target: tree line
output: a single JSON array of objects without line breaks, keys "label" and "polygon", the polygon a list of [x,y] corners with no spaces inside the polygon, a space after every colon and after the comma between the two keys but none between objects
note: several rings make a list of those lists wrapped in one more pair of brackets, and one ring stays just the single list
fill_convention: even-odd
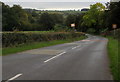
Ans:
[{"label": "tree line", "polygon": [[70,31],[74,29],[71,26],[72,23],[75,23],[76,26],[75,27],[76,30],[79,31],[91,33],[99,33],[104,32],[110,30],[112,30],[112,24],[117,24],[118,28],[120,27],[120,2],[112,2],[110,3],[106,3],[106,8],[103,4],[99,3],[94,4],[90,6],[90,8],[87,12],[81,13],[68,14],[54,13],[50,13],[46,11],[47,12],[35,11],[31,11],[31,12],[24,9],[20,6],[18,5],[14,5],[11,7],[3,3],[2,4],[2,18],[3,26],[2,30],[5,31],[12,31],[16,30],[23,31],[48,31],[52,30],[57,31]]},{"label": "tree line", "polygon": [[3,26],[2,30],[5,31],[12,31],[16,30],[23,31],[42,31],[57,30],[67,30],[71,29],[70,26],[71,23],[75,23],[75,21],[78,25],[80,20],[80,19],[82,15],[81,13],[73,14],[66,14],[68,15],[57,13],[50,13],[46,12],[40,13],[40,10],[39,13],[33,10],[34,11],[30,12],[26,10],[22,9],[22,7],[18,5],[14,5],[11,7],[3,3],[2,4],[2,18]]}]

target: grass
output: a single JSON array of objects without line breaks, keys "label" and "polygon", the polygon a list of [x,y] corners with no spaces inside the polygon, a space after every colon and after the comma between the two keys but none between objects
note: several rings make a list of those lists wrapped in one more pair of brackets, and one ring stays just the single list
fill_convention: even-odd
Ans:
[{"label": "grass", "polygon": [[15,53],[24,51],[33,49],[45,47],[54,45],[66,43],[74,41],[81,40],[87,38],[84,36],[80,36],[82,37],[72,39],[62,40],[57,40],[51,41],[47,42],[49,41],[45,42],[33,43],[20,45],[16,47],[14,47],[2,48],[2,56],[5,56],[6,55]]},{"label": "grass", "polygon": [[120,45],[117,39],[111,38],[113,37],[108,37],[109,40],[108,45],[108,52],[110,60],[110,66],[111,70],[114,80],[119,80],[120,82],[120,54],[118,54],[118,51],[120,51],[120,48],[117,46]]}]

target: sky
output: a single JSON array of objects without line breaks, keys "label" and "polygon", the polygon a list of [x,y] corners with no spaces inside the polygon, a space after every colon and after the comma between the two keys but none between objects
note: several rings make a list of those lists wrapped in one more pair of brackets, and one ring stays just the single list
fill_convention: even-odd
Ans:
[{"label": "sky", "polygon": [[35,1],[31,0],[0,0],[3,2],[8,5],[13,6],[11,5],[16,4],[22,6],[24,8],[29,8],[41,10],[75,10],[73,9],[78,10],[84,8],[89,8],[89,7],[91,4],[95,4],[96,2],[100,2],[104,4],[107,2],[111,1],[109,0],[33,0]]}]

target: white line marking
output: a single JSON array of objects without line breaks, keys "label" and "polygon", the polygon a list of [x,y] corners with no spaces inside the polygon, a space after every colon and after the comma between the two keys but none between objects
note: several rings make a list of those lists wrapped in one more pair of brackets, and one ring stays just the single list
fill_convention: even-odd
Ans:
[{"label": "white line marking", "polygon": [[80,47],[80,45],[78,46],[71,48],[74,49]]},{"label": "white line marking", "polygon": [[71,48],[74,49],[78,47],[76,47]]},{"label": "white line marking", "polygon": [[45,63],[61,55],[66,53],[67,52],[63,52],[59,54],[55,56],[54,56],[51,58],[43,62],[45,62]]},{"label": "white line marking", "polygon": [[6,82],[8,82],[17,78],[21,76],[23,74],[17,74],[17,75],[7,80]]}]

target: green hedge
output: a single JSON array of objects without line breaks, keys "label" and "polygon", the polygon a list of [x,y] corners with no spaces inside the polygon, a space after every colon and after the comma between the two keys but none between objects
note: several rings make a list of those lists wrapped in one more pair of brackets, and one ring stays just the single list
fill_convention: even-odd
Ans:
[{"label": "green hedge", "polygon": [[43,34],[37,33],[2,33],[2,46],[4,47],[8,47],[15,46],[26,43],[37,42],[49,41],[56,40],[61,40],[74,38],[79,37],[85,34],[77,33],[47,33]]}]

